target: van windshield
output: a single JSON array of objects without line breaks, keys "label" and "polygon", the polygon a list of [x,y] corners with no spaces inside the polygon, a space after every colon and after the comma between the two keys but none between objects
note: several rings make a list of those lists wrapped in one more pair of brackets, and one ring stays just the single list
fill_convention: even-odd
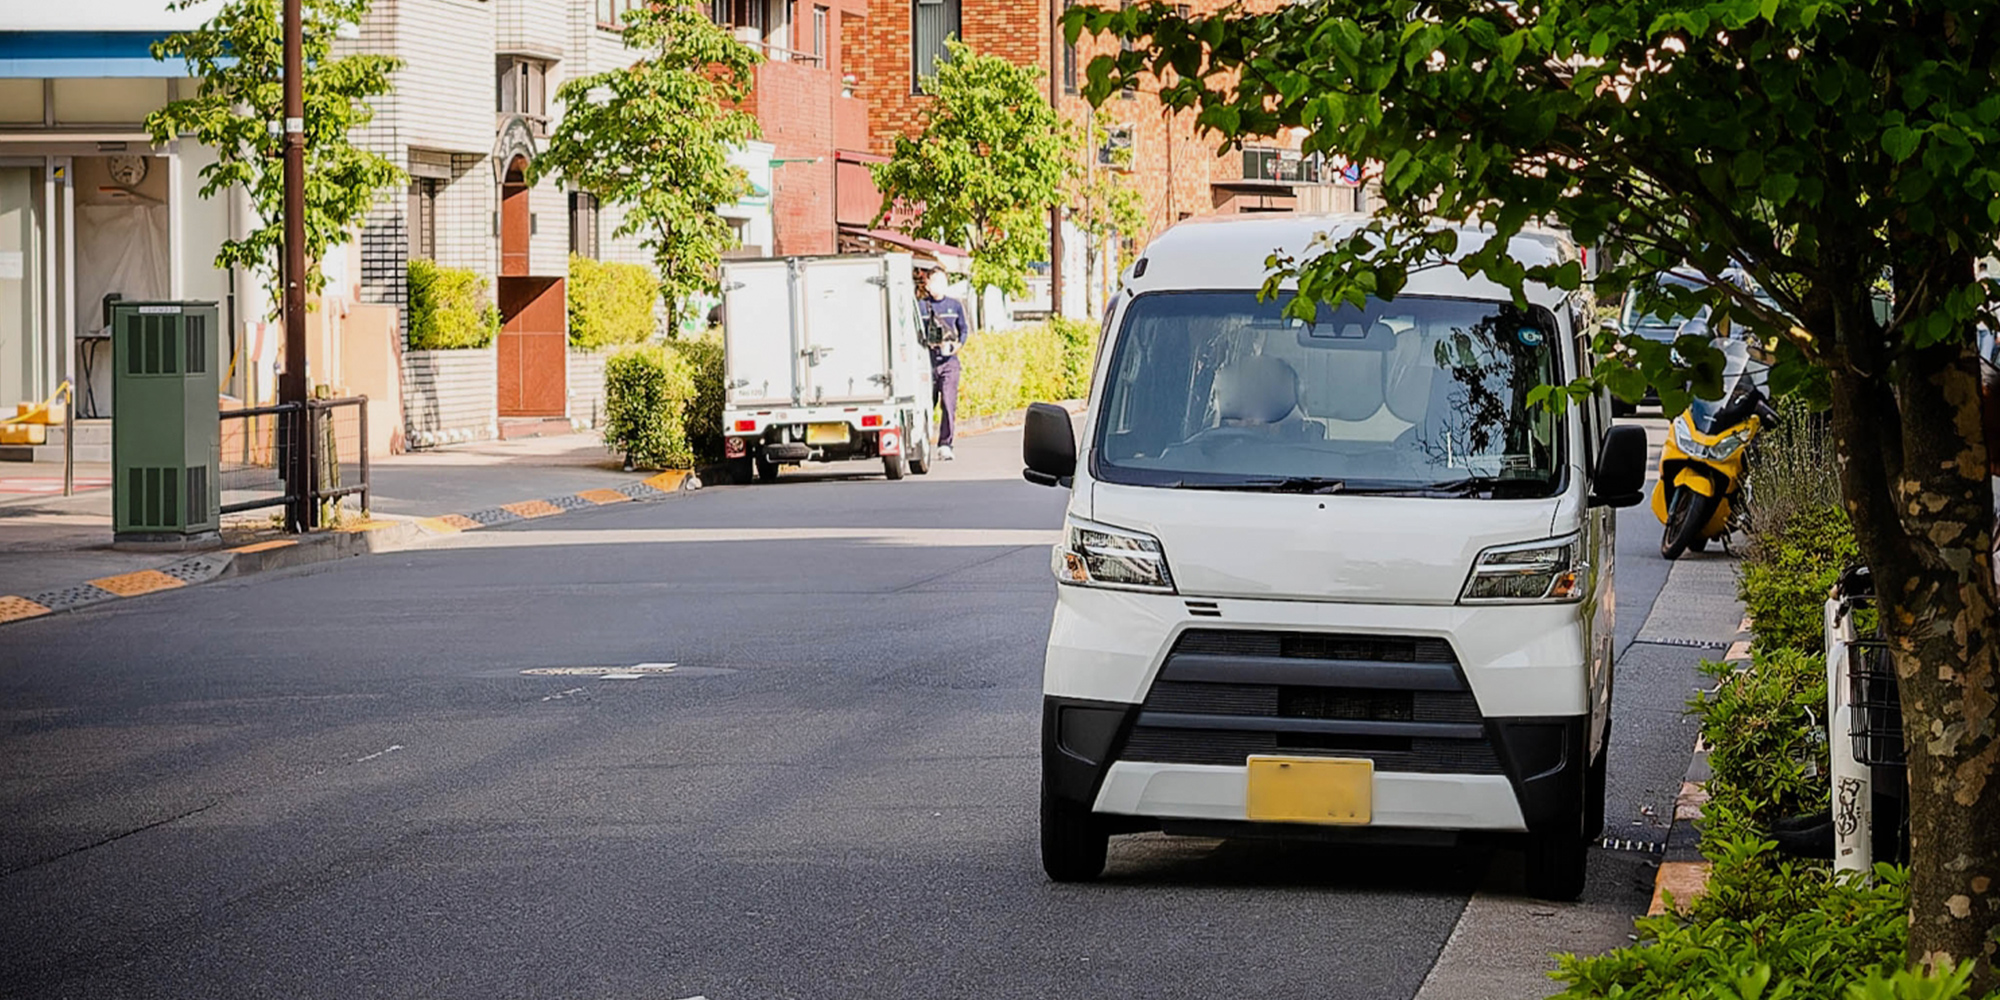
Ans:
[{"label": "van windshield", "polygon": [[1409,296],[1360,308],[1323,306],[1311,325],[1282,316],[1283,300],[1260,301],[1255,291],[1146,294],[1129,304],[1110,370],[1091,457],[1093,476],[1108,482],[1160,487],[1522,498],[1552,496],[1562,488],[1562,424],[1554,412],[1527,404],[1532,389],[1558,380],[1556,327],[1550,313],[1495,302]]}]

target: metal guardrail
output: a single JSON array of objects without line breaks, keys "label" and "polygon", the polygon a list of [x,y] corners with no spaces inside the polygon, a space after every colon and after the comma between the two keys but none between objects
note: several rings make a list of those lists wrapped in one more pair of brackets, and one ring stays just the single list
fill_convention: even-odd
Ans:
[{"label": "metal guardrail", "polygon": [[[220,475],[223,492],[255,495],[219,506],[222,514],[301,504],[309,508],[358,494],[364,511],[369,508],[371,479],[368,449],[367,396],[355,396],[269,405],[224,411]],[[291,449],[304,447],[312,460],[308,466],[308,481],[302,485],[286,481]],[[352,408],[351,434],[343,427],[339,414]],[[343,452],[355,456],[351,462],[341,460]]]}]

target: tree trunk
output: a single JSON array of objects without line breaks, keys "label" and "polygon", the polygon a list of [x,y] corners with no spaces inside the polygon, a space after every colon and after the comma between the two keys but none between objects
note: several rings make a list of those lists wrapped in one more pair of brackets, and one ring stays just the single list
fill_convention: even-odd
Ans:
[{"label": "tree trunk", "polygon": [[2000,714],[2000,635],[1992,560],[1993,504],[1975,361],[1968,346],[1945,345],[1891,359],[1878,346],[1883,338],[1856,331],[1840,338],[1844,356],[1832,372],[1835,430],[1840,446],[1842,488],[1863,556],[1871,567],[1901,694],[1910,783],[1910,962],[1918,968],[1944,968],[1975,959],[1974,996],[2000,987],[1995,968],[1996,928],[2000,928]]}]

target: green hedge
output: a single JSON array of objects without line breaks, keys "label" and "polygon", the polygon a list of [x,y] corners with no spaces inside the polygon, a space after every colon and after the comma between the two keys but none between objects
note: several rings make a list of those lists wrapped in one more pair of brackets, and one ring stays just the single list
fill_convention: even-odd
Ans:
[{"label": "green hedge", "polygon": [[658,298],[658,281],[651,270],[641,265],[604,262],[574,254],[569,258],[568,287],[568,343],[581,350],[598,350],[643,342],[655,332],[654,305]]},{"label": "green hedge", "polygon": [[414,350],[482,348],[489,345],[500,328],[500,316],[488,297],[486,280],[472,270],[443,267],[428,259],[412,258],[408,265],[408,345]]},{"label": "green hedge", "polygon": [[960,417],[988,416],[1005,413],[1036,402],[1083,398],[1088,392],[1097,331],[1092,324],[1059,318],[1006,331],[982,331],[971,338],[960,354],[962,370],[959,397]]},{"label": "green hedge", "polygon": [[723,443],[721,416],[724,393],[722,348],[719,334],[626,347],[607,358],[605,369],[606,417],[604,436],[607,446],[625,456],[633,466],[647,469],[684,468],[720,459]]},{"label": "green hedge", "polygon": [[1847,514],[1835,505],[1803,506],[1791,512],[1777,531],[1754,537],[1739,568],[1739,595],[1748,614],[1756,623],[1756,644],[1761,648],[1787,648],[1824,653],[1824,604],[1831,587],[1847,566],[1858,558],[1859,551]]}]

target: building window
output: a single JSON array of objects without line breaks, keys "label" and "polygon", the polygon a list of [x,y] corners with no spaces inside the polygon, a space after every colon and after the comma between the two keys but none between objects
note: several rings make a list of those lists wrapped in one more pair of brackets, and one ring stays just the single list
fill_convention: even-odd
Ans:
[{"label": "building window", "polygon": [[508,57],[500,60],[497,82],[497,108],[498,112],[523,115],[540,125],[547,121],[547,66],[541,61]]},{"label": "building window", "polygon": [[1061,74],[1061,83],[1064,93],[1073,95],[1078,92],[1078,52],[1076,44],[1066,43],[1063,48]]},{"label": "building window", "polygon": [[414,179],[410,187],[408,217],[409,255],[413,258],[436,259],[436,231],[437,197],[443,182],[434,178],[420,177]]},{"label": "building window", "polygon": [[596,18],[598,27],[615,30],[623,27],[623,15],[627,12],[638,8],[647,0],[595,0]]},{"label": "building window", "polygon": [[961,29],[961,0],[912,0],[912,64],[913,70],[912,93],[922,93],[924,81],[934,76],[937,65],[948,58],[945,41],[959,37]]},{"label": "building window", "polygon": [[584,192],[570,192],[569,197],[569,249],[572,254],[595,259],[600,256],[598,200],[595,196]]},{"label": "building window", "polygon": [[830,55],[828,32],[830,11],[826,7],[814,6],[812,10],[812,48],[811,53],[822,65],[826,65]]}]

